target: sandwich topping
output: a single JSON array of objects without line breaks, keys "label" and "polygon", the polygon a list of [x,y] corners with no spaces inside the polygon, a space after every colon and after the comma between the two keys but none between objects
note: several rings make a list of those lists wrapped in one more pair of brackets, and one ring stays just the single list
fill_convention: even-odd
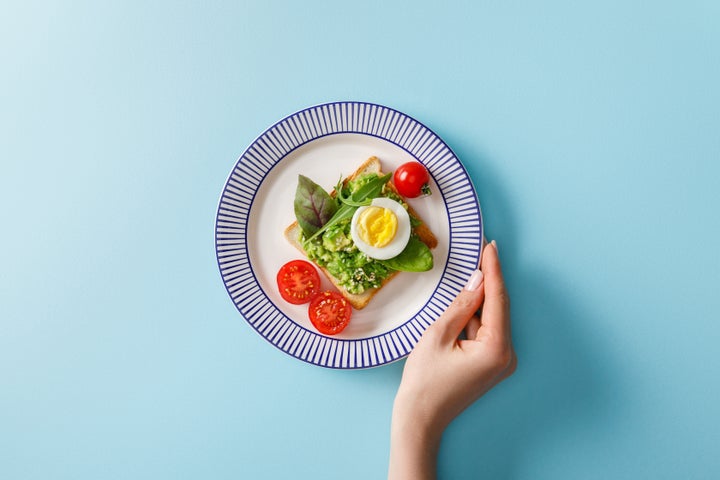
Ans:
[{"label": "sandwich topping", "polygon": [[408,214],[408,205],[386,185],[391,175],[380,176],[374,172],[337,185],[334,198],[306,177],[301,177],[296,194],[295,207],[296,216],[301,227],[301,241],[308,258],[326,269],[350,294],[360,294],[371,288],[379,287],[394,271],[427,271],[433,267],[432,254],[427,246],[419,240],[411,229],[420,222]]}]

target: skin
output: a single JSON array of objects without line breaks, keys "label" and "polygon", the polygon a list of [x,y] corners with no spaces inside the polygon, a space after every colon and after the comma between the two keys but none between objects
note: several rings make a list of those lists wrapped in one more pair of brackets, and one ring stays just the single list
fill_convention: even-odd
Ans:
[{"label": "skin", "polygon": [[494,240],[484,248],[480,266],[446,311],[428,328],[406,361],[400,386],[395,399],[392,418],[389,480],[416,480],[435,479],[436,460],[442,433],[452,420],[482,395],[515,371],[517,362],[511,339],[509,298],[503,278],[496,244]]}]

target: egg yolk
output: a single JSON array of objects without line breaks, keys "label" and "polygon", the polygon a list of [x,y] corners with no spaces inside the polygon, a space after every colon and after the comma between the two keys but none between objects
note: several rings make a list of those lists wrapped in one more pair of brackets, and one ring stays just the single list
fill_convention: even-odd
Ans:
[{"label": "egg yolk", "polygon": [[357,223],[357,231],[359,236],[364,242],[373,247],[381,248],[386,246],[392,241],[396,234],[398,225],[398,220],[396,215],[390,210],[382,207],[374,206],[369,206],[359,216]]}]

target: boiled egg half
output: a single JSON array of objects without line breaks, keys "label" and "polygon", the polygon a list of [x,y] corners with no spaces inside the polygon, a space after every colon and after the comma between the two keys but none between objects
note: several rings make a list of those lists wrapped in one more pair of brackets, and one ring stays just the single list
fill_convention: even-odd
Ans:
[{"label": "boiled egg half", "polygon": [[371,258],[379,260],[387,260],[400,254],[406,246],[409,240],[411,232],[410,218],[405,208],[399,203],[389,198],[379,197],[372,200],[371,205],[358,208],[352,217],[351,226],[351,238],[359,250]]}]

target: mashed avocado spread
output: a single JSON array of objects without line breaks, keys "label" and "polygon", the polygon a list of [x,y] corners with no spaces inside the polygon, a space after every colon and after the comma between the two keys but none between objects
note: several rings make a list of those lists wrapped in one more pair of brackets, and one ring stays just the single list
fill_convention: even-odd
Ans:
[{"label": "mashed avocado spread", "polygon": [[[328,270],[349,293],[360,294],[370,288],[379,287],[382,283],[394,270],[360,252],[353,242],[351,235],[351,219],[347,218],[331,226],[320,235],[308,242],[303,242],[306,253],[309,258]],[[377,173],[365,175],[347,183],[344,188],[343,193],[348,195],[355,192],[370,181],[377,178]],[[384,187],[381,196],[389,197],[397,201],[407,209],[407,205],[402,198]]]}]

